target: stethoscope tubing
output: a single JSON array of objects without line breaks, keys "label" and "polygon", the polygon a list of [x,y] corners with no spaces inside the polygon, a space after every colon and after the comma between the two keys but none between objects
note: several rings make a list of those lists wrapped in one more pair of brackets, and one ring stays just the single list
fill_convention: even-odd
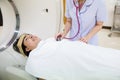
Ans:
[{"label": "stethoscope tubing", "polygon": [[[79,9],[81,9],[83,7],[80,5],[77,6],[75,2],[75,0],[73,0],[73,3],[76,8],[76,15],[78,26],[78,30],[76,34],[72,37],[64,37],[64,39],[73,39],[78,36],[78,35],[80,32],[80,23],[78,13]],[[91,4],[87,5],[85,11],[84,11],[79,14],[82,14],[86,12],[88,7],[90,7],[94,1],[95,0],[92,0]]]},{"label": "stethoscope tubing", "polygon": [[77,36],[80,32],[80,23],[78,13],[80,7],[81,9],[81,6],[77,6],[74,0],[73,1],[74,5],[76,8],[76,15],[78,26],[78,30],[76,34],[72,37],[64,37],[64,39],[74,39],[76,36],[77,38]]}]

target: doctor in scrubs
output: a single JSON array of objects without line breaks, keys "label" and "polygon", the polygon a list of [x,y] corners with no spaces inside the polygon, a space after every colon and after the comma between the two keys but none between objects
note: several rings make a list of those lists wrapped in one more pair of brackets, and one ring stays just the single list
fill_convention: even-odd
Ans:
[{"label": "doctor in scrubs", "polygon": [[106,8],[104,2],[105,1],[99,0],[66,0],[66,11],[65,15],[67,19],[66,21],[65,28],[63,32],[57,34],[56,37],[57,38],[60,34],[61,36],[61,38],[66,38],[65,36],[67,35],[69,31],[70,31],[68,39],[75,40],[79,40],[89,44],[96,45],[98,44],[98,41],[97,32],[101,30],[104,22],[106,21]]}]

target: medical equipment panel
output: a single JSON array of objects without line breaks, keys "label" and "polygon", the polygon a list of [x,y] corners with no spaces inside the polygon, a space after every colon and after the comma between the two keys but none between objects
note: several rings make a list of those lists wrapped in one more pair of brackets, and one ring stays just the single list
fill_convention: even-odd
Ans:
[{"label": "medical equipment panel", "polygon": [[0,26],[3,26],[3,19],[1,9],[0,7]]}]

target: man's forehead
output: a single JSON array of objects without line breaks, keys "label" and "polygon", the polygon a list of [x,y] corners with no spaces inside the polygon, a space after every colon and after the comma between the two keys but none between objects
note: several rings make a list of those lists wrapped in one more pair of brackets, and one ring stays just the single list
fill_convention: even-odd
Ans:
[{"label": "man's forehead", "polygon": [[31,34],[26,34],[24,40],[30,36],[34,36]]},{"label": "man's forehead", "polygon": [[25,39],[31,35],[32,34],[26,34],[24,38],[24,42],[25,40]]}]

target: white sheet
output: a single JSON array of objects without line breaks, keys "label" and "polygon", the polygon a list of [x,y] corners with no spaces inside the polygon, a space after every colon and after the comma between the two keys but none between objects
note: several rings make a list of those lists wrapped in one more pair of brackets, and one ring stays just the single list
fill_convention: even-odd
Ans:
[{"label": "white sheet", "polygon": [[118,50],[96,46],[89,45],[78,41],[72,41],[72,42],[67,40],[57,41],[54,40],[56,39],[51,38],[44,41],[41,41],[36,49],[35,49],[31,52],[26,64],[26,71],[34,76],[44,78],[48,80],[120,80],[120,50]]}]

